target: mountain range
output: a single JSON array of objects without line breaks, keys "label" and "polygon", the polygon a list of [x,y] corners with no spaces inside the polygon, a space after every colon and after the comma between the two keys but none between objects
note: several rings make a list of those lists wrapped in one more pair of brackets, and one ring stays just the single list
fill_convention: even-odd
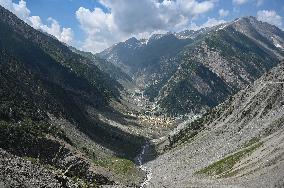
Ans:
[{"label": "mountain range", "polygon": [[131,38],[117,44],[97,54],[81,51],[65,44],[40,30],[36,30],[7,10],[0,6],[0,164],[0,187],[177,187],[283,187],[284,166],[283,161],[283,102],[284,66],[282,61],[284,56],[284,32],[275,26],[259,21],[253,17],[243,17],[227,23],[195,31],[187,30],[176,33],[154,34],[148,39]]},{"label": "mountain range", "polygon": [[214,106],[224,101],[227,97],[245,87],[261,76],[265,72],[278,64],[283,57],[283,46],[284,36],[283,31],[276,27],[259,21],[252,17],[244,17],[228,23],[209,28],[202,29],[198,31],[184,31],[179,33],[155,34],[146,41],[133,38],[118,44],[98,54],[101,57],[106,59],[114,64],[123,68],[125,72],[132,76],[135,81],[144,88],[146,94],[152,101],[156,101],[161,109],[172,115],[185,114],[191,112],[198,113],[203,110]]}]

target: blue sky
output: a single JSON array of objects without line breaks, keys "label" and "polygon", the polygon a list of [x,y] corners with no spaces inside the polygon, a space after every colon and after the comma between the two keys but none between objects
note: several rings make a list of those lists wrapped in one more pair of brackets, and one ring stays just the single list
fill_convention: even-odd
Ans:
[{"label": "blue sky", "polygon": [[273,24],[283,29],[284,27],[284,0],[0,0],[0,4],[14,13],[19,17],[35,28],[40,29],[48,33],[53,35],[63,42],[86,51],[98,52],[108,47],[117,42],[125,40],[130,37],[134,36],[138,38],[146,38],[155,33],[161,33],[169,31],[178,31],[186,29],[197,29],[208,26],[211,26],[229,21],[239,17],[252,15],[263,21]]},{"label": "blue sky", "polygon": [[[27,6],[31,11],[32,15],[36,15],[41,16],[42,20],[46,20],[50,17],[54,18],[56,20],[64,27],[71,27],[75,34],[76,40],[83,40],[84,38],[84,33],[80,27],[78,20],[76,19],[75,12],[81,7],[85,7],[90,9],[99,8],[103,9],[107,11],[98,1],[94,0],[26,0]],[[16,2],[18,1],[14,0],[12,1]]]}]

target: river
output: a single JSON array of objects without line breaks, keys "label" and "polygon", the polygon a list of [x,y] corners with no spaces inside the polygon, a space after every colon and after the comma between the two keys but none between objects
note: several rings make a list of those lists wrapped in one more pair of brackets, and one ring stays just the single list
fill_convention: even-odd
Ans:
[{"label": "river", "polygon": [[136,158],[137,164],[141,170],[143,170],[146,174],[146,176],[143,182],[141,183],[140,188],[145,188],[149,183],[152,178],[152,170],[144,165],[143,166],[145,159],[145,155],[146,157],[148,153],[149,153],[151,145],[150,142],[146,142],[146,144],[142,147],[141,151]]}]

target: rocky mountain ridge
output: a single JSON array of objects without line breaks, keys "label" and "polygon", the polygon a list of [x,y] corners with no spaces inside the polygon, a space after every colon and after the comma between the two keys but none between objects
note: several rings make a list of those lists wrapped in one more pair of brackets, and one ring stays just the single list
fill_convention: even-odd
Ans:
[{"label": "rocky mountain ridge", "polygon": [[[197,113],[209,107],[213,107],[226,99],[230,94],[234,93],[243,88],[258,78],[264,73],[279,63],[284,54],[281,45],[283,45],[283,31],[274,26],[259,21],[252,17],[244,17],[225,24],[195,31],[186,31],[178,33],[169,33],[162,35],[157,34],[150,37],[147,43],[133,38],[124,43],[120,43],[100,53],[99,56],[106,59],[116,65],[123,67],[143,89],[145,93],[152,101],[156,101],[162,109],[173,115],[186,114],[192,111]],[[151,50],[154,45],[156,50]]]}]

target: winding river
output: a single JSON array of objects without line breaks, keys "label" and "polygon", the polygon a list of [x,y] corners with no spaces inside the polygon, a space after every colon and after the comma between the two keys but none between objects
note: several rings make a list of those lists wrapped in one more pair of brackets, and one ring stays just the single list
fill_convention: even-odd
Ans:
[{"label": "winding river", "polygon": [[143,165],[145,160],[145,156],[147,155],[149,151],[151,146],[150,142],[146,142],[146,143],[142,148],[141,152],[138,155],[136,159],[137,159],[137,164],[141,170],[143,170],[146,174],[146,176],[143,182],[142,184],[141,182],[140,188],[145,188],[149,183],[152,178],[152,173],[151,169],[150,169]]}]

